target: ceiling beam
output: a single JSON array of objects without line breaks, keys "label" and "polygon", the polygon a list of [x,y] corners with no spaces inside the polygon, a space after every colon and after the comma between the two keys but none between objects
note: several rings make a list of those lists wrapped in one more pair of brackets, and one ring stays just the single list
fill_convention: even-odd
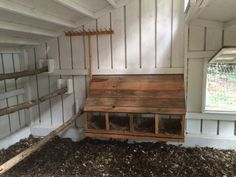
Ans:
[{"label": "ceiling beam", "polygon": [[105,0],[114,8],[119,8],[121,6],[115,1],[117,0]]},{"label": "ceiling beam", "polygon": [[64,6],[65,7],[66,7],[79,13],[83,15],[94,19],[98,17],[95,14],[95,13],[84,7],[83,6],[78,0],[77,1],[71,0],[53,0],[56,2]]},{"label": "ceiling beam", "polygon": [[0,44],[8,44],[23,45],[32,45],[32,46],[36,45],[40,45],[40,43],[38,41],[30,39],[20,38],[12,37],[0,36]]},{"label": "ceiling beam", "polygon": [[0,9],[3,10],[16,14],[32,18],[39,20],[41,20],[50,23],[62,26],[71,28],[75,28],[76,27],[74,23],[72,21],[61,19],[63,18],[56,17],[48,14],[42,11],[35,9],[28,8],[24,6],[5,0],[1,0],[0,3]]},{"label": "ceiling beam", "polygon": [[33,27],[31,26],[25,25],[9,22],[4,21],[0,21],[0,29],[9,31],[13,31],[27,33],[31,34],[44,36],[51,37],[57,37],[57,33],[53,31],[49,30],[41,29],[37,27]]},{"label": "ceiling beam", "polygon": [[235,30],[236,26],[236,18],[234,19],[229,21],[225,23],[224,24],[224,28],[225,30],[229,30],[234,28]]},{"label": "ceiling beam", "polygon": [[188,23],[193,20],[197,19],[208,5],[209,5],[212,0],[190,0],[189,2],[189,6],[190,6],[185,18],[185,21]]}]

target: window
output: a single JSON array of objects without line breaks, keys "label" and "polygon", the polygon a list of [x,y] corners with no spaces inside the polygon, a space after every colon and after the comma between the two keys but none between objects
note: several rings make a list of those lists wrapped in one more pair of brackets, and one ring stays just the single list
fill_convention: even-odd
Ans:
[{"label": "window", "polygon": [[215,62],[211,63],[211,62],[206,64],[206,85],[204,109],[205,112],[236,112],[236,63],[219,62]]}]

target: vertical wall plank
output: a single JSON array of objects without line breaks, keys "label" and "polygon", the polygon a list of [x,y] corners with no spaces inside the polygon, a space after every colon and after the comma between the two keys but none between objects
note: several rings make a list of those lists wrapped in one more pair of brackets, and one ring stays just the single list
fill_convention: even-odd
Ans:
[{"label": "vertical wall plank", "polygon": [[[63,114],[62,107],[61,96],[57,96],[57,97],[51,99],[52,115],[52,125],[58,125],[62,124],[63,120]],[[59,58],[58,53],[59,55],[58,47],[58,43],[57,39],[53,39],[47,42],[48,50],[48,58],[54,59],[55,61],[55,67],[58,68],[59,68]],[[52,91],[57,89],[57,79],[61,78],[58,76],[50,76],[50,89],[51,93]]]},{"label": "vertical wall plank", "polygon": [[172,0],[158,0],[157,3],[157,67],[162,68],[160,67],[165,67],[169,68],[170,67],[171,47],[171,26],[172,6]]},{"label": "vertical wall plank", "polygon": [[203,120],[202,133],[206,135],[217,135],[217,121],[215,120]]},{"label": "vertical wall plank", "polygon": [[172,60],[171,58],[172,64],[171,62],[172,67],[177,67],[182,68],[184,65],[184,47],[181,46],[184,46],[184,17],[185,17],[184,13],[180,13],[183,12],[184,12],[184,1],[182,0],[179,1],[173,0],[173,13],[172,36],[172,56],[171,54]]},{"label": "vertical wall plank", "polygon": [[219,124],[219,135],[225,137],[234,137],[234,122],[232,121],[220,121]]},{"label": "vertical wall plank", "polygon": [[[99,35],[98,38],[98,44],[99,56],[99,60],[100,64],[99,69],[111,69],[111,48],[110,39],[110,35]],[[99,18],[98,19],[97,21],[98,25],[98,29],[109,29],[110,27],[110,15],[108,13],[103,16]]]},{"label": "vertical wall plank", "polygon": [[139,2],[140,1],[136,0],[126,6],[126,26],[127,44],[127,68],[130,69],[136,69],[140,68],[139,61],[140,55],[139,46],[140,48],[139,39]]},{"label": "vertical wall plank", "polygon": [[[49,100],[46,101],[40,104],[40,110],[41,120],[41,124],[49,125],[51,121],[50,106]],[[48,76],[47,74],[39,74],[38,77],[39,96],[39,97],[45,95],[49,93]],[[36,56],[37,63],[40,59],[46,59],[46,56],[45,43],[43,43],[35,48]]]},{"label": "vertical wall plank", "polygon": [[[63,36],[65,35],[59,37],[60,49],[60,60],[61,68],[64,69],[72,69],[71,57],[71,52],[70,37],[66,37],[67,36]],[[73,94],[68,94],[70,95],[63,95],[63,99],[64,117],[64,121],[68,120],[73,114],[74,110],[74,106],[73,108],[74,103],[73,98]],[[65,76],[61,78],[67,79],[65,78],[71,78],[71,76],[69,77]]]},{"label": "vertical wall plank", "polygon": [[112,27],[114,31],[114,33],[112,37],[112,41],[113,61],[113,68],[120,69],[120,68],[125,69],[125,63],[126,65],[125,56],[125,40],[124,19],[124,9],[123,7],[112,11]]},{"label": "vertical wall plank", "polygon": [[142,48],[141,46],[142,62],[142,68],[154,68],[155,66],[155,22],[155,0],[151,0],[147,1],[146,0],[142,0],[141,7],[141,15],[142,13],[141,22],[141,42]]}]

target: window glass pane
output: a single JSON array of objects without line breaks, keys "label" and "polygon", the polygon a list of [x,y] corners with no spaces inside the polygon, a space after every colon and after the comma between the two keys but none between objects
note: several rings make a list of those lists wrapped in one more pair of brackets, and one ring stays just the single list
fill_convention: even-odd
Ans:
[{"label": "window glass pane", "polygon": [[236,64],[229,64],[215,63],[211,63],[213,64],[208,64],[207,72],[206,93],[206,105],[205,110],[216,111],[236,111]]}]

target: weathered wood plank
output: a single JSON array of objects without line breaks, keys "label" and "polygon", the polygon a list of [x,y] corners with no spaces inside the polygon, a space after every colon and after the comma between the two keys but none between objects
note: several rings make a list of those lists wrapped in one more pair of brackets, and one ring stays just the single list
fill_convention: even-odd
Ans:
[{"label": "weathered wood plank", "polygon": [[0,75],[0,82],[1,80],[10,79],[17,79],[23,77],[30,76],[46,72],[48,72],[48,67],[43,67],[43,68],[32,70],[26,70],[18,72],[11,73],[1,74]]},{"label": "weathered wood plank", "polygon": [[82,113],[78,113],[73,116],[66,122],[62,125],[60,126],[50,133],[44,138],[38,142],[22,152],[6,162],[0,166],[0,175],[1,175],[23,160],[29,156],[33,153],[38,150],[52,139],[59,133],[61,132],[70,126],[81,114]]},{"label": "weathered wood plank", "polygon": [[183,98],[169,99],[148,98],[143,98],[141,99],[137,97],[138,98],[133,98],[126,97],[122,98],[87,98],[86,105],[87,106],[103,106],[122,107],[130,106],[135,107],[144,107],[163,108],[185,108],[185,101]]},{"label": "weathered wood plank", "polygon": [[38,99],[31,100],[31,101],[19,104],[14,106],[8,107],[1,109],[0,110],[0,116],[12,113],[20,110],[27,109],[45,101],[49,99],[57,96],[60,95],[64,94],[67,90],[67,88],[61,88],[63,89],[59,89],[49,94],[43,96]]},{"label": "weathered wood plank", "polygon": [[185,108],[162,108],[144,107],[130,107],[132,106],[121,107],[103,106],[86,106],[84,109],[84,111],[89,112],[117,112],[140,113],[149,113],[166,114],[185,114],[186,112]]},{"label": "weathered wood plank", "polygon": [[102,90],[104,91],[98,90],[90,90],[89,95],[89,97],[95,98],[102,98],[106,97],[113,98],[121,98],[125,97],[134,98],[136,97],[141,98],[178,98],[184,98],[184,90],[173,90],[161,91],[147,90],[149,91],[141,90]]}]

